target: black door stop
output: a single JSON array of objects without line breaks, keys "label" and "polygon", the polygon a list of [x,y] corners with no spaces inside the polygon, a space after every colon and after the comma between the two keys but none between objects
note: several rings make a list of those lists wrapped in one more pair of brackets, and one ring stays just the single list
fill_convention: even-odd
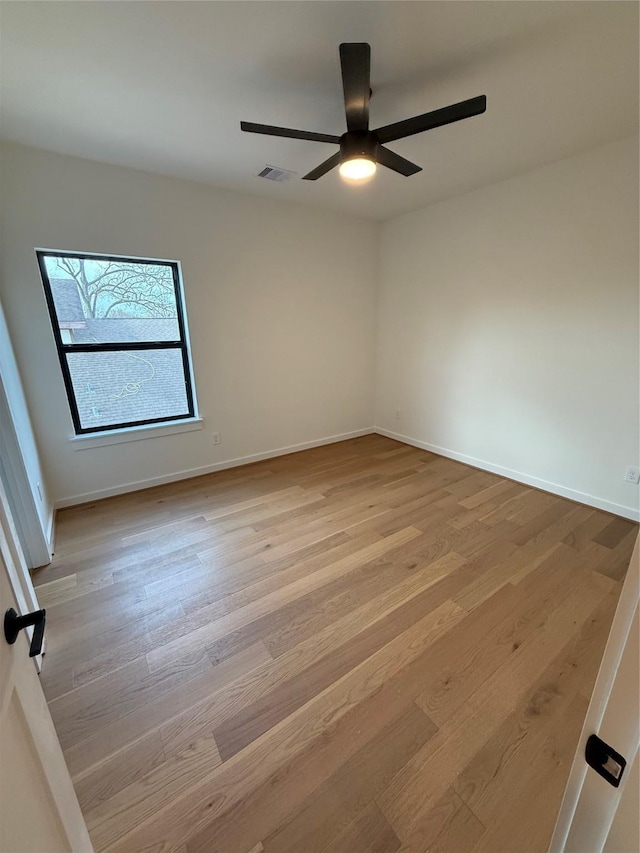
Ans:
[{"label": "black door stop", "polygon": [[619,786],[626,764],[626,760],[609,745],[593,733],[587,740],[585,751],[585,758],[588,764],[600,775],[616,788]]}]

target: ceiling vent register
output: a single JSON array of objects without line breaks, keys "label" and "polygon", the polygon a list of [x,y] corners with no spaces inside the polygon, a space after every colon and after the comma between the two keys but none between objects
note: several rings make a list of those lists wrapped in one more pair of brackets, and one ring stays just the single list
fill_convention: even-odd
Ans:
[{"label": "ceiling vent register", "polygon": [[279,182],[284,182],[295,176],[296,172],[268,165],[267,165],[258,173],[258,177],[264,178],[268,180]]}]

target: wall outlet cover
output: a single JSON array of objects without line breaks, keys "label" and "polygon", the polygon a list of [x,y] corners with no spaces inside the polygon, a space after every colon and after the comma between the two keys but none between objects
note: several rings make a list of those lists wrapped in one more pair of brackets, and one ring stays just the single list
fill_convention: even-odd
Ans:
[{"label": "wall outlet cover", "polygon": [[626,470],[625,477],[625,481],[629,483],[636,484],[640,484],[640,467],[634,466],[629,466]]}]

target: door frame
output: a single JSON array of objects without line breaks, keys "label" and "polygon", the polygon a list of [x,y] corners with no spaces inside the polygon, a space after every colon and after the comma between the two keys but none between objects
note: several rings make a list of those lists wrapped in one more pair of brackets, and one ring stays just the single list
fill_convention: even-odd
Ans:
[{"label": "door frame", "polygon": [[[9,559],[5,561],[6,569],[11,587],[21,614],[29,613],[40,609],[36,593],[27,567],[17,531],[11,512],[9,503],[4,484],[0,477],[0,526],[3,540],[5,541]],[[33,658],[38,672],[42,669],[42,653]],[[30,640],[33,633],[34,628],[26,628]],[[44,652],[46,641],[46,637],[42,647]]]},{"label": "door frame", "polygon": [[23,550],[25,563],[30,569],[48,564],[51,560],[51,550],[41,524],[29,481],[8,398],[2,373],[0,368],[0,456],[2,463],[0,467],[0,474],[13,511],[14,519],[14,526]]},{"label": "door frame", "polygon": [[[593,797],[593,792],[584,787],[587,773],[595,773],[587,764],[585,758],[586,741],[591,734],[598,734],[613,693],[623,656],[632,654],[632,645],[638,643],[638,637],[633,627],[637,616],[640,597],[640,535],[636,542],[613,621],[567,783],[548,853],[563,853],[572,838],[593,838],[593,814],[585,806],[588,799]],[[635,741],[635,751],[626,753],[628,777],[638,750],[637,738],[638,716],[637,704],[624,703],[622,708],[618,707],[616,716],[625,731],[619,731],[620,743]],[[599,826],[600,840],[594,839],[594,845],[588,853],[599,853],[603,848],[627,779],[623,778],[619,788],[601,789],[600,799],[606,798],[605,808],[597,810],[605,813],[610,823],[606,826]]]}]

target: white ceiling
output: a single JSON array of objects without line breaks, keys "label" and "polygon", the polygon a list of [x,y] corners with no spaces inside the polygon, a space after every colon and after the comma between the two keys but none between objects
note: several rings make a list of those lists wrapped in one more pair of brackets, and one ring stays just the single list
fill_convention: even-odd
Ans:
[{"label": "white ceiling", "polygon": [[[1,8],[1,134],[5,138],[41,148],[203,182],[235,190],[337,209],[380,220],[476,188],[638,131],[638,4],[634,2],[452,2],[384,0],[377,2],[233,2],[4,2]],[[486,93],[487,113],[388,145],[424,168],[409,179],[382,168],[368,185],[357,187],[341,182],[336,170],[316,182],[294,180],[278,185],[255,176],[267,164],[305,173],[337,150],[331,145],[241,133],[241,119],[340,135],[345,130],[338,48],[341,41],[368,41],[372,48],[372,128]]]}]

